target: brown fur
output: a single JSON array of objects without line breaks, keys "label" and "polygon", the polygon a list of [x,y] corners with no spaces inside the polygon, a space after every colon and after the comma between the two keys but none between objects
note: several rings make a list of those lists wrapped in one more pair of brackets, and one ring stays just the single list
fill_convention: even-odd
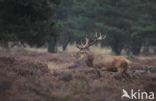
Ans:
[{"label": "brown fur", "polygon": [[81,45],[77,44],[76,47],[81,50],[78,53],[77,51],[76,57],[80,60],[81,60],[86,63],[89,67],[92,67],[96,69],[97,73],[99,76],[100,78],[101,76],[100,71],[98,70],[110,71],[114,72],[118,72],[121,75],[125,74],[124,75],[128,76],[127,72],[128,66],[130,63],[130,61],[124,57],[122,56],[114,56],[104,55],[100,55],[94,54],[88,51],[87,49],[98,41],[100,40],[104,40],[106,37],[106,35],[102,35],[100,34],[99,38],[96,32],[96,36],[94,38],[90,39],[86,38],[86,40],[85,44],[81,43]]},{"label": "brown fur", "polygon": [[108,71],[117,72],[122,75],[125,74],[123,75],[127,75],[127,72],[126,74],[129,65],[131,62],[129,60],[122,56],[116,56],[104,55],[98,54],[100,55],[94,54],[85,49],[82,49],[84,50],[79,50],[81,51],[77,52],[76,57],[80,60],[86,63],[89,67],[91,67],[95,68],[98,72],[99,70],[104,71]]}]

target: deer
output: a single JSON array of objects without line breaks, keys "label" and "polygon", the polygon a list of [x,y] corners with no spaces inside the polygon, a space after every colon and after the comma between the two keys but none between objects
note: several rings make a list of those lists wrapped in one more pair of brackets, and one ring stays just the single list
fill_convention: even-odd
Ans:
[{"label": "deer", "polygon": [[115,56],[100,54],[96,54],[88,50],[88,48],[96,43],[97,41],[104,40],[106,39],[106,35],[101,35],[101,32],[99,36],[98,35],[96,32],[95,38],[94,36],[91,40],[90,38],[85,38],[85,43],[80,42],[82,43],[80,44],[76,44],[76,46],[79,50],[75,55],[75,56],[78,60],[82,61],[89,67],[91,67],[95,69],[98,76],[100,78],[102,77],[100,71],[102,71],[117,72],[120,76],[124,77],[123,76],[129,77],[128,72],[127,74],[127,70],[131,61],[122,56]]}]

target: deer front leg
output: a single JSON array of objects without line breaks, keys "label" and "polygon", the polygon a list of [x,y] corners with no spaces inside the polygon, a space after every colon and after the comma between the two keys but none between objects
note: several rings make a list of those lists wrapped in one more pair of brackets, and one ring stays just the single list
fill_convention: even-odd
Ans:
[{"label": "deer front leg", "polygon": [[102,76],[99,70],[97,69],[96,68],[96,72],[99,78],[103,77]]},{"label": "deer front leg", "polygon": [[101,67],[103,68],[96,68],[96,71],[99,78],[103,77],[102,76],[100,72],[101,71],[107,71],[109,70],[105,67]]}]

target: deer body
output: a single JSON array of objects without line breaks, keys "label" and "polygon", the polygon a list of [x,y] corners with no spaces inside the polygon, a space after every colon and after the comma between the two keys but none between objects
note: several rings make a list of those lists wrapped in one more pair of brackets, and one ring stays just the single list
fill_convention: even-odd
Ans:
[{"label": "deer body", "polygon": [[122,56],[115,56],[105,55],[99,54],[95,54],[87,50],[87,48],[88,48],[96,42],[96,41],[101,40],[106,38],[104,35],[104,37],[100,35],[100,37],[97,37],[97,33],[96,36],[94,39],[90,40],[86,38],[86,42],[85,45],[81,44],[82,45],[77,45],[77,49],[78,48],[81,50],[76,53],[77,60],[78,58],[79,60],[84,62],[90,67],[92,67],[96,69],[99,76],[100,76],[100,72],[98,71],[108,71],[117,72],[121,75],[125,75],[128,76],[127,71],[128,67],[130,63],[130,61],[124,57]]},{"label": "deer body", "polygon": [[[130,63],[130,61],[129,60],[122,56],[114,56],[106,55],[98,54],[94,54],[90,52],[86,51],[86,54],[84,51],[84,54],[78,54],[77,53],[78,57],[82,57],[79,59],[87,64],[87,66],[88,66],[93,68],[97,70],[104,71],[118,72],[118,73],[122,75],[122,74],[126,74],[126,72]],[[84,56],[79,56],[82,55]]]}]

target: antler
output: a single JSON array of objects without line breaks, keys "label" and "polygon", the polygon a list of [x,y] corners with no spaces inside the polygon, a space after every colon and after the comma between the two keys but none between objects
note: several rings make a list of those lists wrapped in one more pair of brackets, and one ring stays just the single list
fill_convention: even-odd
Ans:
[{"label": "antler", "polygon": [[77,48],[81,49],[85,49],[89,47],[89,39],[87,38],[84,40],[86,41],[84,45],[81,40],[81,45],[77,45],[79,44],[75,45],[78,47]]},{"label": "antler", "polygon": [[106,38],[106,35],[101,35],[101,32],[99,38],[97,33],[96,31],[96,34],[94,38],[92,40],[87,38],[86,38],[85,42],[86,41],[84,45],[81,41],[81,45],[77,45],[79,44],[75,45],[78,47],[76,48],[82,49],[86,49],[91,46],[95,43],[100,40],[102,40]]},{"label": "antler", "polygon": [[101,35],[101,34],[100,32],[100,36],[98,36],[97,31],[95,37],[91,40],[90,41],[90,46],[94,44],[98,41],[103,40],[106,38],[106,35]]},{"label": "antler", "polygon": [[101,35],[101,32],[99,38],[96,31],[96,40],[102,40],[106,38],[106,35]]}]

